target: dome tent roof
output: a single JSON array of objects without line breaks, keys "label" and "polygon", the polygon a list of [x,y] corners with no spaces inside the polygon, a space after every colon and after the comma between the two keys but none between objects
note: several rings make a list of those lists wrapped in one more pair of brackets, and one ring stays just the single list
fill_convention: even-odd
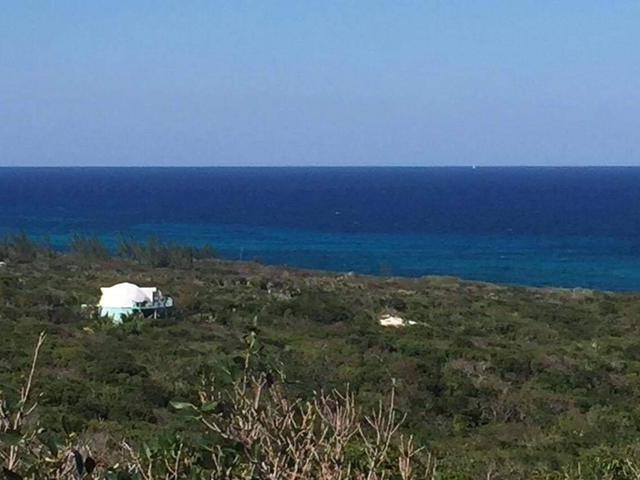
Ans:
[{"label": "dome tent roof", "polygon": [[99,303],[99,307],[124,308],[134,307],[141,303],[148,302],[153,302],[153,293],[156,289],[155,287],[149,288],[143,288],[131,283],[125,282],[114,285],[113,287],[101,288],[102,295]]}]

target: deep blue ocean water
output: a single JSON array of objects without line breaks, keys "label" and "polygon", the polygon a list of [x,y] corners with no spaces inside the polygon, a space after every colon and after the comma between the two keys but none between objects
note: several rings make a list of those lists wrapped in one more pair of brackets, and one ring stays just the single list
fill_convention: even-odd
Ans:
[{"label": "deep blue ocean water", "polygon": [[415,276],[434,274],[459,276],[468,279],[524,285],[575,287],[640,291],[640,168],[187,168],[49,168],[35,169],[1,168],[0,173],[0,234],[21,231],[48,239],[57,247],[64,248],[73,233],[95,234],[114,246],[122,234],[141,239],[154,234],[164,240],[195,245],[211,244],[225,257],[302,267],[375,274]]}]

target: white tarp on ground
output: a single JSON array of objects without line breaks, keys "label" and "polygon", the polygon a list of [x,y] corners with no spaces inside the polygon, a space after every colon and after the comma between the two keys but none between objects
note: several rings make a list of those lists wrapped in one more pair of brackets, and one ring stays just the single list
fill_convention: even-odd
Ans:
[{"label": "white tarp on ground", "polygon": [[387,327],[401,327],[409,325],[414,325],[417,323],[414,321],[402,319],[404,318],[387,314],[379,317],[379,325]]}]

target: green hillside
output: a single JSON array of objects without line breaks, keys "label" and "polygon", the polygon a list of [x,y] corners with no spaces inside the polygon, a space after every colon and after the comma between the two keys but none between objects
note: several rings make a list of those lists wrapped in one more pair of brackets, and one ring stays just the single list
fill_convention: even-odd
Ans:
[{"label": "green hillside", "polygon": [[[15,257],[0,269],[0,386],[9,401],[18,398],[38,334],[44,330],[48,336],[41,351],[34,389],[40,396],[37,417],[49,437],[62,439],[72,433],[106,457],[124,437],[134,446],[179,434],[187,442],[198,439],[198,426],[186,413],[171,406],[171,402],[197,402],[202,377],[214,377],[223,388],[242,372],[247,335],[256,334],[251,368],[274,376],[285,375],[284,386],[290,397],[308,398],[313,392],[350,389],[364,410],[374,408],[395,383],[398,412],[408,414],[401,431],[412,434],[438,460],[438,478],[523,478],[571,469],[608,468],[615,476],[579,478],[636,478],[629,473],[640,435],[640,295],[495,286],[446,278],[400,279],[328,274],[214,260],[195,260],[157,268],[146,262],[38,252],[37,256]],[[96,304],[100,288],[123,281],[156,286],[174,297],[178,306],[170,319],[133,319],[116,328],[80,306]],[[404,328],[381,328],[377,319],[388,312],[418,323]]]}]

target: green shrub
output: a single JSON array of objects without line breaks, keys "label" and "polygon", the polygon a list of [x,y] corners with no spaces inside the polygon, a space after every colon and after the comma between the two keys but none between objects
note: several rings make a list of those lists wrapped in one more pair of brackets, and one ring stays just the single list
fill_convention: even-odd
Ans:
[{"label": "green shrub", "polygon": [[93,237],[77,234],[72,237],[70,244],[70,251],[74,254],[87,259],[96,260],[108,260],[111,256],[109,251],[105,245],[96,237]]}]

